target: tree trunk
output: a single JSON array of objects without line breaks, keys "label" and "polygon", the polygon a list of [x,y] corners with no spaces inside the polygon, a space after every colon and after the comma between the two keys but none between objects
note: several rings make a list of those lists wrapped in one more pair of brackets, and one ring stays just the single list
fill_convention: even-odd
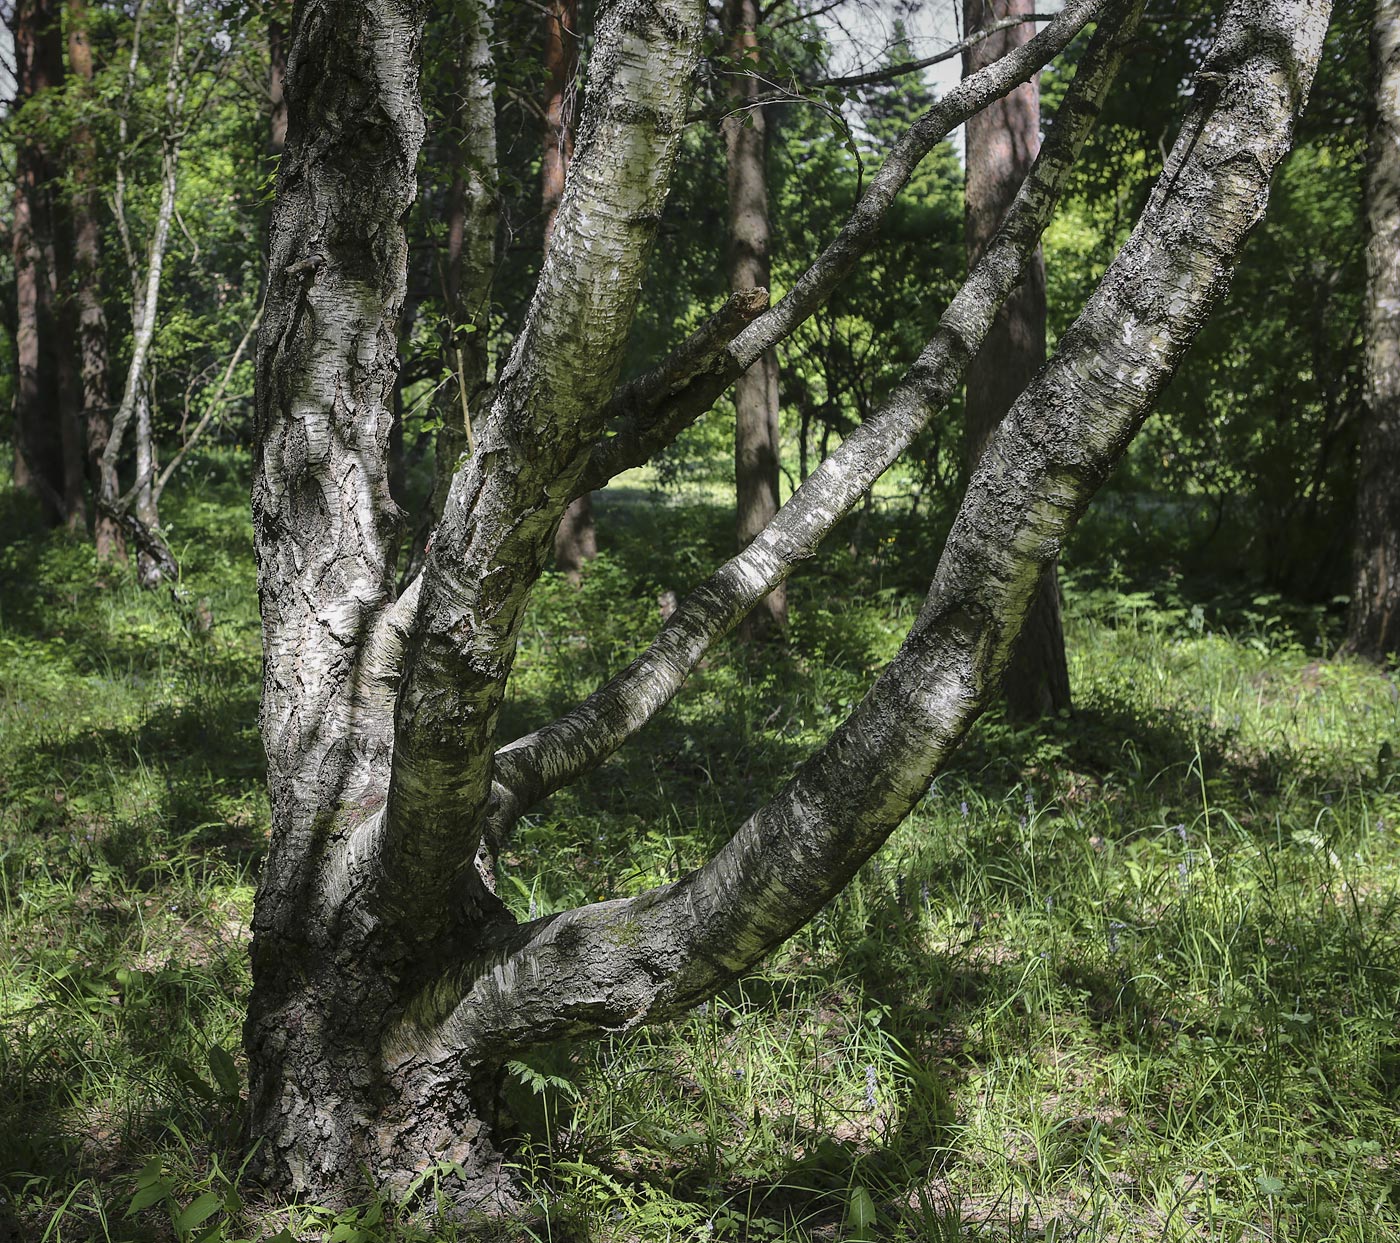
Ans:
[{"label": "tree trunk", "polygon": [[[111,431],[110,383],[107,328],[102,293],[101,227],[96,144],[90,128],[80,121],[71,138],[73,258],[77,353],[80,361],[88,470],[94,497],[117,494],[116,477],[104,478],[103,456]],[[73,76],[81,82],[85,99],[91,95],[94,73],[87,0],[67,0],[69,65]],[[120,524],[98,505],[93,516],[94,539],[99,561],[125,561],[125,546]]]},{"label": "tree trunk", "polygon": [[439,403],[441,422],[436,441],[434,487],[430,505],[430,523],[439,522],[458,461],[471,444],[471,420],[488,382],[490,313],[496,251],[498,183],[490,10],[485,0],[457,6],[451,11],[460,24],[455,118],[451,129],[453,177],[449,198],[445,292],[451,323],[447,362],[456,376]]},{"label": "tree trunk", "polygon": [[[12,240],[16,290],[15,484],[37,498],[47,522],[57,525],[72,519],[66,452],[76,445],[73,429],[65,427],[72,397],[59,386],[64,352],[60,337],[56,243],[57,171],[51,154],[41,138],[21,127],[15,146],[15,178]],[[62,87],[64,74],[60,12],[53,0],[17,0],[12,19],[18,106],[27,107],[30,124],[37,120],[35,96]]]},{"label": "tree trunk", "polygon": [[[704,24],[700,0],[618,0],[606,10],[589,70],[588,106],[553,245],[471,458],[457,471],[421,576],[394,599],[397,511],[387,493],[387,437],[408,251],[402,222],[413,199],[422,125],[416,94],[423,0],[302,0],[292,37],[289,147],[279,176],[266,321],[259,341],[254,523],[265,656],[262,712],[273,826],[254,913],[253,990],[246,1032],[255,1159],[277,1189],[327,1203],[356,1197],[361,1177],[393,1191],[434,1170],[459,1210],[511,1208],[492,1103],[502,1060],[531,1045],[628,1029],[678,1014],[732,980],[805,922],[840,889],[918,801],[984,706],[1002,671],[1040,573],[1121,455],[1226,285],[1247,231],[1259,217],[1321,48],[1326,0],[1234,0],[1223,20],[1218,99],[1196,101],[1145,213],[1056,356],[1004,419],[970,486],[924,606],[898,656],[835,734],[705,867],[672,885],[515,925],[472,864],[494,806],[596,762],[589,731],[567,728],[494,752],[497,722],[529,597],[548,559],[554,530],[603,437],[641,282],[672,173]],[[883,469],[950,386],[1029,254],[1066,167],[1052,157],[1042,167],[888,408],[811,475],[805,497],[669,620],[663,639],[682,644],[753,600],[850,503],[854,475]],[[1113,74],[1127,3],[1108,0],[1079,72],[1099,87]],[[1102,90],[1072,91],[1047,152],[1097,110]],[[626,704],[639,715],[665,701],[644,687]]]},{"label": "tree trunk", "polygon": [[1376,0],[1371,39],[1374,108],[1368,153],[1366,205],[1368,227],[1365,350],[1365,410],[1360,434],[1354,581],[1349,621],[1348,648],[1375,661],[1400,653],[1400,0]]},{"label": "tree trunk", "polygon": [[[1044,362],[1046,341],[1046,291],[1043,258],[1038,250],[1019,289],[1008,299],[967,375],[965,462],[970,476],[994,430]],[[1032,79],[969,120],[966,129],[966,242],[969,265],[974,262],[996,230],[1040,147],[1039,81]],[[1045,568],[1019,641],[1006,672],[1004,689],[1008,711],[1015,718],[1033,721],[1070,707],[1071,697],[1061,621],[1056,567],[1053,563]],[[987,37],[963,53],[964,75],[971,74],[1033,37],[1033,27],[1027,23]],[[1033,0],[963,0],[966,34],[1006,18],[1036,12]]]},{"label": "tree trunk", "polygon": [[269,62],[268,94],[269,102],[268,154],[274,160],[280,157],[286,145],[288,116],[285,89],[286,80],[289,7],[279,0],[274,0],[267,22]]},{"label": "tree trunk", "polygon": [[[472,867],[489,778],[490,741],[530,584],[545,564],[573,482],[582,473],[619,371],[642,272],[674,161],[703,23],[700,3],[626,0],[610,7],[591,69],[595,121],[579,142],[589,161],[559,208],[571,244],[553,246],[473,456],[457,471],[421,577],[399,602],[392,599],[398,516],[387,494],[388,427],[408,251],[402,222],[416,195],[415,168],[423,130],[417,95],[423,0],[307,0],[298,6],[289,65],[289,139],[278,180],[266,317],[259,341],[254,517],[267,662],[262,715],[275,829],[254,917],[254,989],[246,1031],[251,1077],[251,1125],[264,1178],[322,1201],[352,1197],[362,1170],[379,1186],[401,1190],[430,1164],[451,1159],[464,1171],[447,1179],[458,1207],[511,1205],[493,1132],[495,1083],[509,1042],[496,1038],[447,1051],[405,1022],[406,1011],[431,973],[478,950],[510,921]],[[408,637],[413,671],[400,676]]]},{"label": "tree trunk", "polygon": [[[736,292],[769,287],[771,233],[767,187],[767,122],[764,109],[751,102],[761,93],[762,83],[754,76],[735,76],[731,99],[733,112],[723,123],[727,157],[729,252],[728,256],[730,289]],[[778,360],[775,348],[768,348],[735,382],[734,398],[736,417],[735,461],[737,538],[739,549],[746,547],[777,513],[780,461]],[[731,60],[758,63],[756,0],[726,0],[725,15]],[[778,586],[758,604],[740,631],[748,639],[762,638],[787,628],[786,587]]]},{"label": "tree trunk", "polygon": [[[577,74],[579,37],[577,0],[549,0],[545,10],[545,51],[546,88],[541,174],[541,194],[544,217],[544,252],[547,257],[552,244],[557,214],[573,152],[576,117],[575,87]],[[585,562],[597,556],[597,541],[590,494],[584,493],[570,503],[553,538],[555,566],[577,585]]]}]

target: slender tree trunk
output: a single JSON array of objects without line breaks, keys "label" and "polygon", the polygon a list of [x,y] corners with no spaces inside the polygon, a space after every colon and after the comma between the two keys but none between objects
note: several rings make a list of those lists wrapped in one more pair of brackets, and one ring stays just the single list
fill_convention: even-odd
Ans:
[{"label": "slender tree trunk", "polygon": [[[547,76],[541,186],[544,221],[544,250],[547,257],[552,244],[557,214],[574,145],[579,34],[577,0],[549,0],[545,12],[545,39],[544,62]],[[590,493],[584,493],[569,503],[554,538],[554,564],[576,584],[580,581],[583,564],[597,556],[597,540]]]},{"label": "slender tree trunk", "polygon": [[[148,586],[155,586],[176,564],[158,531],[158,517],[154,491],[156,463],[146,369],[155,331],[165,261],[174,218],[181,156],[184,100],[187,85],[183,76],[183,43],[186,0],[172,0],[173,38],[165,85],[165,132],[162,138],[160,200],[147,251],[144,280],[134,265],[134,254],[127,236],[128,257],[132,262],[132,315],[134,342],[123,391],[100,462],[102,490],[98,506],[125,523],[143,552],[141,579]],[[136,434],[137,476],[127,497],[116,496],[117,464],[132,418],[137,418]],[[119,226],[126,229],[122,171],[119,163],[117,205]],[[134,81],[139,44],[134,36],[127,83]]]},{"label": "slender tree trunk", "polygon": [[448,386],[439,404],[442,425],[437,434],[435,479],[430,511],[432,524],[439,521],[457,464],[471,443],[471,423],[488,381],[490,310],[496,251],[498,185],[490,7],[486,0],[457,5],[453,12],[460,22],[456,110],[451,133],[453,177],[449,198],[445,292],[452,326],[448,361],[457,382]]},{"label": "slender tree trunk", "polygon": [[[727,160],[730,289],[735,292],[769,287],[771,234],[767,185],[767,120],[763,108],[750,102],[761,93],[762,85],[754,76],[735,76],[731,100],[733,113],[724,120]],[[736,439],[735,450],[737,539],[740,550],[747,546],[777,513],[780,464],[778,364],[776,350],[770,347],[735,382]],[[731,59],[758,62],[756,0],[726,0],[725,15]],[[778,586],[760,602],[740,630],[746,638],[761,638],[787,626],[786,587]]]},{"label": "slender tree trunk", "polygon": [[[1038,251],[1019,288],[1007,301],[968,373],[965,448],[966,471],[970,475],[992,433],[1044,361],[1046,341],[1046,292],[1043,259]],[[966,128],[966,240],[969,264],[974,263],[998,226],[1039,149],[1040,114],[1038,81],[1033,79],[970,119]],[[1016,718],[1034,720],[1069,708],[1071,699],[1060,612],[1056,567],[1053,563],[1044,568],[1034,601],[1006,672],[1004,688],[1008,710]],[[964,74],[971,74],[1032,37],[1034,28],[1028,23],[986,38],[963,53]],[[965,30],[969,35],[996,21],[1036,10],[1033,0],[964,0]]]},{"label": "slender tree trunk", "polygon": [[[59,384],[61,347],[59,333],[55,244],[56,170],[52,156],[41,139],[22,125],[16,140],[12,242],[16,289],[16,382],[14,479],[17,485],[36,497],[47,520],[55,526],[71,519],[64,455],[69,438],[64,429],[66,403]],[[61,87],[63,79],[62,39],[59,10],[53,0],[16,0],[12,21],[18,106],[30,105],[40,93]],[[28,122],[38,120],[31,109]]]},{"label": "slender tree trunk", "polygon": [[276,0],[269,14],[267,26],[269,59],[269,77],[268,81],[269,107],[268,154],[274,159],[280,157],[286,145],[288,116],[285,88],[286,81],[289,8],[282,0]]},{"label": "slender tree trunk", "polygon": [[1368,230],[1367,265],[1368,282],[1365,337],[1365,413],[1360,435],[1354,579],[1347,646],[1356,653],[1378,660],[1400,653],[1400,0],[1376,0],[1371,34],[1373,114],[1368,156],[1366,202]]},{"label": "slender tree trunk", "polygon": [[[71,138],[73,191],[72,202],[74,294],[77,349],[81,369],[83,417],[86,431],[86,455],[93,496],[116,495],[116,477],[104,478],[103,456],[111,431],[110,379],[107,326],[102,295],[101,217],[97,175],[97,154],[94,136],[86,123],[78,123]],[[69,69],[81,81],[84,100],[91,98],[94,75],[87,0],[67,0]],[[125,546],[120,525],[110,514],[97,505],[93,518],[94,541],[100,561],[125,560]]]}]

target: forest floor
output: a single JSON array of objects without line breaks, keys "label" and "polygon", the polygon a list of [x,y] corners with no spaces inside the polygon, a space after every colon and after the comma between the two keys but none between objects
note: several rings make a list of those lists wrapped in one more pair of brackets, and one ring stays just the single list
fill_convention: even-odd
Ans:
[{"label": "forest floor", "polygon": [[[1395,675],[1334,656],[1336,616],[1239,588],[1194,587],[1157,563],[1132,574],[1088,546],[1067,558],[1067,630],[1076,708],[1068,718],[1025,729],[990,714],[915,812],[844,894],[762,968],[680,1022],[510,1065],[508,1103],[519,1121],[521,1174],[540,1195],[534,1221],[487,1238],[590,1240],[1400,1240],[1400,692]],[[186,572],[179,592],[142,593],[127,572],[97,567],[87,547],[34,531],[5,492],[0,505],[0,1241],[324,1238],[340,1243],[448,1237],[417,1217],[373,1203],[337,1217],[310,1206],[272,1211],[240,1175],[241,1016],[248,989],[247,929],[268,820],[257,731],[258,629],[242,468],[215,460],[168,505],[173,544]],[[529,816],[506,862],[505,892],[521,916],[653,886],[700,862],[853,705],[909,626],[935,559],[934,536],[890,510],[843,530],[823,566],[795,579],[787,644],[718,649],[674,707],[595,777]],[[551,576],[526,625],[506,728],[518,732],[574,702],[642,645],[658,623],[658,593],[684,590],[729,547],[729,514],[699,497],[603,496],[598,503],[602,555],[577,591]]]}]

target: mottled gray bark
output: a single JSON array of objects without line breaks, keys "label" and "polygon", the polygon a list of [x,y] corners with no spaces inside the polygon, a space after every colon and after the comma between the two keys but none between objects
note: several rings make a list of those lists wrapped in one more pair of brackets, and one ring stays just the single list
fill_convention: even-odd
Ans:
[{"label": "mottled gray bark", "polygon": [[1366,200],[1368,237],[1365,345],[1365,408],[1360,437],[1353,588],[1347,646],[1354,652],[1378,660],[1400,653],[1400,0],[1375,0],[1371,39],[1373,112],[1368,154]]},{"label": "mottled gray bark", "polygon": [[[544,217],[543,242],[544,255],[548,255],[573,153],[577,116],[576,84],[579,52],[578,0],[549,0],[545,7],[544,44],[545,91],[541,165],[541,205]],[[597,556],[597,538],[590,493],[582,492],[569,503],[554,536],[554,566],[576,584],[580,582],[584,564]]]},{"label": "mottled gray bark", "polygon": [[426,1162],[458,1161],[460,1205],[506,1203],[510,1195],[490,1133],[492,1078],[455,1065],[396,1067],[384,1047],[385,1034],[436,960],[462,956],[506,915],[472,866],[489,781],[495,721],[527,593],[541,571],[614,387],[685,114],[704,16],[698,0],[621,0],[603,18],[590,68],[588,115],[537,291],[471,456],[456,473],[422,574],[401,602],[391,598],[397,515],[387,491],[389,412],[407,253],[401,221],[415,195],[414,167],[423,132],[417,97],[422,0],[310,0],[298,9],[288,66],[289,134],[278,182],[268,302],[258,359],[259,442],[254,505],[266,662],[262,718],[275,830],[256,905],[253,994],[246,1036],[252,1076],[252,1124],[264,1176],[286,1188],[333,1200],[347,1194],[358,1169],[383,1186],[401,1188]]},{"label": "mottled gray bark", "polygon": [[[488,813],[495,720],[524,605],[603,424],[683,118],[704,15],[698,0],[620,0],[600,23],[578,153],[541,280],[473,455],[457,473],[423,573],[399,601],[392,596],[395,511],[387,495],[388,406],[407,251],[401,221],[411,201],[421,123],[415,99],[421,0],[309,0],[299,7],[289,66],[290,135],[279,183],[267,319],[260,341],[255,517],[266,662],[262,716],[274,825],[254,916],[254,990],[246,1032],[261,1172],[280,1186],[323,1201],[354,1195],[357,1172],[392,1190],[440,1159],[462,1170],[448,1186],[460,1209],[512,1205],[491,1111],[503,1058],[540,1041],[628,1028],[692,1006],[791,933],[839,889],[913,805],[986,702],[1005,662],[1037,576],[1119,456],[1225,285],[1247,230],[1258,218],[1321,47],[1325,0],[1233,0],[1208,80],[1142,219],[1056,356],[1017,403],[982,458],[918,621],[896,659],[833,739],[697,873],[644,895],[515,925],[472,864]],[[748,547],[727,592],[766,590],[852,488],[874,472],[956,379],[1036,239],[1051,186],[1034,181],[880,428],[811,478],[817,485]]]},{"label": "mottled gray bark", "polygon": [[[1045,360],[1047,310],[1044,259],[1038,250],[1028,265],[1020,286],[1007,298],[979,352],[968,368],[964,454],[969,475],[995,428]],[[965,234],[969,264],[974,262],[993,234],[1037,154],[1040,143],[1040,96],[1038,79],[1032,78],[969,119],[966,128]],[[1056,568],[1047,566],[1003,680],[1007,712],[1021,720],[1036,720],[1070,708],[1070,687],[1061,620]],[[1033,0],[963,0],[964,28],[971,33],[1034,13]],[[1029,25],[1013,25],[970,46],[963,56],[964,76],[970,76],[1031,38]]]},{"label": "mottled gray bark", "polygon": [[[771,237],[767,183],[767,117],[763,107],[754,102],[762,90],[758,70],[760,59],[756,29],[759,20],[757,0],[727,0],[725,11],[729,57],[736,65],[730,93],[731,111],[722,124],[727,158],[729,284],[734,293],[769,288]],[[763,351],[734,382],[736,531],[738,547],[744,549],[771,520],[778,508],[781,457],[778,360],[774,346]],[[746,638],[757,639],[787,628],[786,590],[780,583],[760,601],[741,628]]]}]

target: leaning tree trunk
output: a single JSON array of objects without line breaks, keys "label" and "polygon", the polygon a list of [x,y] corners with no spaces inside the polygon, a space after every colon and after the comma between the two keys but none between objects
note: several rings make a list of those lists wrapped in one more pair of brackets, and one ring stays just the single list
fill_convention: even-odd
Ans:
[{"label": "leaning tree trunk", "polygon": [[[574,716],[494,754],[496,726],[525,610],[566,504],[603,461],[651,435],[647,404],[664,405],[700,378],[718,383],[732,354],[711,323],[662,367],[614,395],[643,268],[670,179],[704,25],[701,0],[617,0],[600,23],[578,153],[550,252],[473,454],[457,472],[420,578],[393,598],[398,513],[386,488],[390,406],[408,251],[403,230],[423,128],[416,97],[422,0],[303,0],[292,40],[289,147],[279,178],[267,315],[259,345],[254,517],[265,657],[262,716],[274,826],[254,912],[253,989],[247,1026],[252,1134],[262,1175],[280,1189],[323,1202],[355,1197],[361,1175],[394,1192],[434,1168],[458,1209],[511,1207],[492,1107],[502,1060],[535,1044],[629,1029],[679,1014],[747,969],[830,900],[924,794],[997,685],[1040,573],[1119,458],[1227,283],[1247,231],[1258,219],[1321,48],[1326,0],[1233,0],[1222,26],[1222,53],[1204,67],[1217,89],[1197,100],[1144,215],[1054,358],[1012,408],[982,458],[913,631],[863,703],[704,869],[645,894],[514,924],[473,862],[489,823],[599,762],[593,732],[631,732],[663,703],[677,645],[702,646],[777,583],[853,502],[852,480],[885,469],[956,381],[1033,248],[1087,119],[1094,115],[1140,2],[1068,0],[1057,33],[1102,19],[1037,170],[901,388],[728,567],[678,609],[621,706],[581,728]],[[930,111],[928,133],[978,92],[968,87]],[[886,180],[852,235],[879,216]]]},{"label": "leaning tree trunk", "polygon": [[[767,120],[763,107],[753,101],[761,94],[756,30],[759,20],[757,0],[728,0],[724,8],[730,59],[739,64],[753,62],[754,74],[737,74],[731,94],[732,113],[723,122],[727,158],[729,277],[732,292],[769,288],[771,240],[767,178]],[[735,381],[735,465],[737,541],[743,549],[768,525],[778,508],[780,459],[778,358],[775,349],[769,348]],[[742,627],[746,637],[759,638],[787,628],[786,587],[779,585],[761,601]]]},{"label": "leaning tree trunk", "polygon": [[[1020,287],[1008,300],[967,374],[965,461],[970,475],[994,429],[1044,362],[1046,342],[1046,290],[1043,258],[1038,251]],[[1032,79],[970,120],[966,128],[966,242],[969,265],[976,260],[995,231],[1040,148],[1039,82]],[[1004,690],[1008,709],[1015,718],[1034,720],[1071,706],[1055,565],[1047,566],[1006,674]],[[965,73],[971,74],[1032,38],[1033,27],[1028,23],[988,36],[963,53]],[[968,35],[1003,19],[1036,12],[1033,0],[964,0],[965,27]]]},{"label": "leaning tree trunk", "polygon": [[[545,10],[545,57],[546,89],[541,170],[541,198],[544,217],[543,248],[546,257],[552,244],[557,214],[573,152],[576,121],[576,85],[579,41],[577,0],[550,0]],[[585,562],[597,556],[597,538],[590,493],[584,492],[568,505],[554,538],[554,565],[577,585]]]},{"label": "leaning tree trunk", "polygon": [[1372,30],[1373,115],[1368,154],[1366,201],[1368,231],[1365,348],[1365,406],[1360,438],[1360,466],[1356,518],[1355,573],[1349,622],[1348,648],[1377,661],[1400,652],[1400,0],[1376,0]]}]

